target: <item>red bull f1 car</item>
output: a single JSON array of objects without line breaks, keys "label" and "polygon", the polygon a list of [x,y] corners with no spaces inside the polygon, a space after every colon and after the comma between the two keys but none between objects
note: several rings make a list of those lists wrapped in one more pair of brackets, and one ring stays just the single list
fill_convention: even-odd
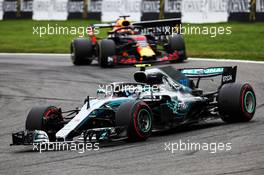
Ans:
[{"label": "red bull f1 car", "polygon": [[[237,67],[218,67],[202,68],[174,69],[173,67],[167,66],[167,67],[147,69],[141,67],[141,70],[134,73],[134,78],[136,82],[129,83],[117,82],[110,84],[111,89],[107,93],[106,89],[98,89],[96,98],[91,98],[87,97],[82,107],[68,111],[64,111],[54,106],[49,106],[33,107],[29,113],[26,120],[25,130],[12,134],[13,145],[30,145],[36,143],[47,143],[52,141],[61,142],[91,142],[116,141],[121,139],[137,141],[141,141],[145,140],[155,131],[161,131],[196,123],[200,121],[215,118],[220,118],[226,122],[248,122],[253,118],[256,108],[256,99],[254,91],[250,84],[246,83],[235,83]],[[211,92],[206,92],[198,87],[201,79],[217,76],[221,76],[221,83],[215,91]]]},{"label": "red bull f1 car", "polygon": [[99,30],[101,28],[110,28],[107,38],[100,40],[96,37],[95,32],[89,32],[89,38],[78,38],[73,40],[71,44],[71,58],[74,65],[81,65],[85,64],[87,65],[91,64],[94,59],[97,59],[100,66],[103,67],[108,67],[119,64],[137,64],[167,61],[173,63],[178,62],[182,62],[187,59],[186,55],[185,44],[182,35],[179,34],[178,27],[181,22],[181,19],[170,19],[149,21],[137,22],[133,23],[126,19],[129,16],[121,16],[114,24],[95,24],[90,27],[95,30]]}]

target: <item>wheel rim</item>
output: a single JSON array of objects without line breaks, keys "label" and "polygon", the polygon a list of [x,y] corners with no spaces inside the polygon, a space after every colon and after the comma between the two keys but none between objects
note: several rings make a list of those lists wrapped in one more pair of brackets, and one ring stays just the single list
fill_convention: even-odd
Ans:
[{"label": "wheel rim", "polygon": [[144,109],[141,109],[138,114],[137,121],[138,127],[140,130],[141,131],[146,133],[147,132],[151,129],[151,116],[148,110]]},{"label": "wheel rim", "polygon": [[49,108],[44,114],[44,118],[46,119],[50,118],[52,114],[57,114],[58,112],[59,111],[55,108]]},{"label": "wheel rim", "polygon": [[250,91],[246,92],[246,93],[244,97],[244,106],[247,112],[249,113],[253,113],[255,109],[255,103],[256,103],[254,94]]},{"label": "wheel rim", "polygon": [[57,115],[58,114],[58,110],[55,108],[49,108],[44,114],[42,119],[45,126],[49,121],[49,120],[53,118],[50,118],[54,115]]}]

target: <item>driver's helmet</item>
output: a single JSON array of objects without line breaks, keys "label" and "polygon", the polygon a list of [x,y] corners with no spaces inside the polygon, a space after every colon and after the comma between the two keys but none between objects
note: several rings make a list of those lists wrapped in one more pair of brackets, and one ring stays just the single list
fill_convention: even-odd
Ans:
[{"label": "driver's helmet", "polygon": [[[118,29],[132,25],[130,23],[130,21],[123,19],[118,19],[116,22],[116,24],[114,28],[113,26],[113,31],[116,31]],[[131,29],[120,29],[122,30],[118,30],[117,33],[123,33],[131,35],[135,34],[133,33],[135,32]]]}]

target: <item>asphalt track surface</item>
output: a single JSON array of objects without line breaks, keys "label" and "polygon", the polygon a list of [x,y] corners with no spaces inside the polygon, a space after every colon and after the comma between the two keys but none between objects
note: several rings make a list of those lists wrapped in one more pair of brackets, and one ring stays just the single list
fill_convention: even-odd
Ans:
[{"label": "asphalt track surface", "polygon": [[[97,151],[87,151],[81,154],[75,151],[49,151],[42,153],[32,151],[32,147],[10,147],[11,133],[24,129],[26,115],[32,106],[50,104],[54,104],[66,109],[71,109],[81,105],[87,94],[94,96],[99,84],[105,84],[114,81],[130,81],[136,68],[130,67],[118,67],[111,69],[100,69],[95,61],[92,66],[73,66],[67,56],[14,55],[0,55],[0,165],[0,174],[57,174],[128,174],[199,174],[203,175],[220,174],[263,174],[264,168],[264,65],[252,63],[224,62],[198,61],[192,60],[182,64],[171,65],[178,68],[190,67],[229,66],[238,65],[237,82],[247,81],[252,84],[255,90],[257,98],[257,110],[253,120],[249,123],[225,124],[220,119],[178,130],[156,134],[145,142],[133,143],[120,143],[102,147]],[[179,140],[200,143],[211,143],[216,142],[231,143],[233,148],[229,151],[220,151],[214,154],[207,151],[177,151],[173,153],[166,151],[164,143],[179,143]]]}]

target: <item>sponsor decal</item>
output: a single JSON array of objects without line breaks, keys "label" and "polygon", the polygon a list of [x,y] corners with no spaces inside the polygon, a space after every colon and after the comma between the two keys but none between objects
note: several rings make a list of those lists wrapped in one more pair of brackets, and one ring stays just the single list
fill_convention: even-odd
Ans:
[{"label": "sponsor decal", "polygon": [[206,74],[211,74],[218,73],[222,73],[224,69],[225,68],[208,68],[210,69],[205,69],[204,72]]},{"label": "sponsor decal", "polygon": [[185,69],[181,71],[183,74],[196,75],[212,74],[224,73],[223,72],[224,68],[208,68],[206,69]]},{"label": "sponsor decal", "polygon": [[183,5],[182,7],[185,12],[202,12],[206,10],[207,2],[208,1],[202,0],[184,0],[182,5]]},{"label": "sponsor decal", "polygon": [[105,12],[114,12],[119,11],[117,12],[135,13],[140,11],[140,1],[135,2],[130,0],[104,0],[103,7]]},{"label": "sponsor decal", "polygon": [[164,9],[165,7],[164,11],[168,13],[181,13],[181,10],[182,0],[165,0],[165,5]]},{"label": "sponsor decal", "polygon": [[256,5],[256,12],[260,13],[264,13],[264,0],[257,0]]},{"label": "sponsor decal", "polygon": [[186,103],[182,102],[180,102],[176,99],[171,99],[171,101],[167,101],[166,104],[172,111],[175,115],[176,114],[178,115],[174,117],[180,117],[186,114],[188,110],[188,105]]},{"label": "sponsor decal", "polygon": [[16,12],[17,10],[17,1],[4,1],[3,4],[3,11],[6,12]]},{"label": "sponsor decal", "polygon": [[33,3],[33,19],[36,20],[66,20],[68,15],[68,11],[67,7],[68,1],[66,0],[34,0]]},{"label": "sponsor decal", "polygon": [[83,12],[83,1],[69,1],[68,4],[68,12],[70,13],[81,12],[79,13]]},{"label": "sponsor decal", "polygon": [[21,1],[15,0],[10,0],[6,1],[4,0],[0,0],[0,19],[13,19],[20,18],[18,19],[25,18],[32,18],[32,11],[33,11],[32,7],[33,1],[31,0],[19,0]]},{"label": "sponsor decal", "polygon": [[143,0],[142,7],[142,12],[145,13],[159,13],[160,6],[160,2],[156,0],[145,0],[144,2]]},{"label": "sponsor decal", "polygon": [[120,15],[128,15],[131,17],[128,19],[135,21],[140,21],[141,13],[141,6],[142,0],[103,0],[102,3],[102,21],[108,21],[106,22],[112,21],[118,18],[119,18]]},{"label": "sponsor decal", "polygon": [[209,11],[212,12],[227,12],[228,6],[228,4],[229,0],[210,0],[209,3]]},{"label": "sponsor decal", "polygon": [[[77,12],[82,13],[83,11],[83,0],[70,0],[68,3],[68,12],[73,13],[79,13]],[[102,0],[88,0],[88,12],[92,13],[94,12],[98,12],[99,14],[102,10]]]},{"label": "sponsor decal", "polygon": [[100,13],[102,10],[102,0],[89,0],[88,7],[88,12],[96,12]]},{"label": "sponsor decal", "polygon": [[226,75],[228,76],[223,76],[223,83],[227,82],[232,81],[232,75]]},{"label": "sponsor decal", "polygon": [[250,12],[250,0],[230,0],[229,3],[229,7],[228,11],[231,13],[246,12]]},{"label": "sponsor decal", "polygon": [[214,22],[226,22],[228,19],[228,0],[182,0],[182,11],[181,9],[182,15],[182,21],[185,22],[195,23]]}]

